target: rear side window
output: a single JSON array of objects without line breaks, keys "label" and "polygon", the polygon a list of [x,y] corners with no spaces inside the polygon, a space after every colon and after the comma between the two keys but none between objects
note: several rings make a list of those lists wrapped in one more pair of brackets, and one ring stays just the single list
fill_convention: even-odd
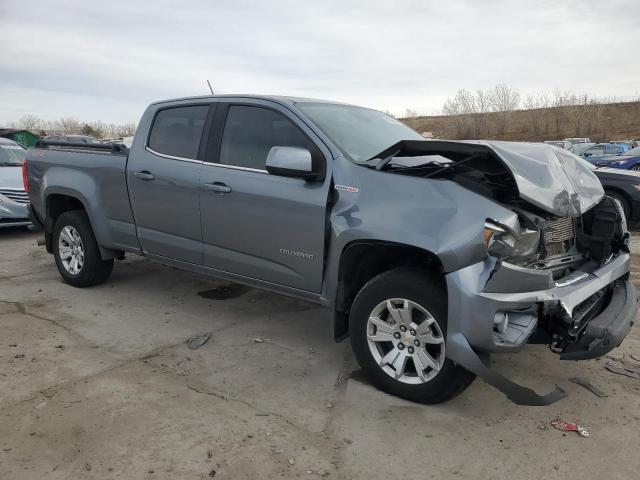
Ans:
[{"label": "rear side window", "polygon": [[148,147],[159,153],[189,159],[197,159],[199,146],[204,124],[209,106],[200,105],[169,108],[161,110],[156,114],[150,133]]},{"label": "rear side window", "polygon": [[303,147],[313,151],[313,145],[306,135],[286,117],[272,110],[259,107],[243,106],[230,106],[227,116],[221,146],[219,162],[223,164],[264,170],[267,156],[272,146],[286,146]]}]

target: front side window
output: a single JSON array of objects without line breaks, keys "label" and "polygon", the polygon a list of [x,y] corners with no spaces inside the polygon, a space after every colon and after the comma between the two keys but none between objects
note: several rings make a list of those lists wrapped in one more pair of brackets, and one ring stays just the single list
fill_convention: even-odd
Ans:
[{"label": "front side window", "polygon": [[233,105],[229,107],[225,125],[220,150],[219,163],[255,169],[264,170],[267,156],[271,148],[275,146],[286,146],[312,148],[309,139],[301,130],[282,114],[269,109],[250,106]]},{"label": "front side window", "polygon": [[159,153],[189,159],[197,159],[202,132],[209,106],[199,105],[161,109],[156,115],[151,130],[148,143],[149,148]]}]

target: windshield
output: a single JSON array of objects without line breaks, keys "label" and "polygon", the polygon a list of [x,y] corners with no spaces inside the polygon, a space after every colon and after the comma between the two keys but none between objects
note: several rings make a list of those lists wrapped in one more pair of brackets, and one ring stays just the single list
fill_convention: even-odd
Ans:
[{"label": "windshield", "polygon": [[576,155],[581,155],[585,151],[595,145],[596,144],[590,143],[582,143],[580,144],[574,144],[568,151]]},{"label": "windshield", "polygon": [[298,103],[297,105],[336,145],[347,157],[355,161],[365,161],[401,140],[425,140],[422,136],[397,120],[381,112],[360,107],[333,104],[311,103]]},{"label": "windshield", "polygon": [[6,144],[0,144],[0,166],[21,166],[26,156],[26,149],[18,145]]},{"label": "windshield", "polygon": [[636,155],[640,156],[640,147],[635,147],[635,148],[628,150],[623,154],[627,155],[631,155],[635,156]]}]

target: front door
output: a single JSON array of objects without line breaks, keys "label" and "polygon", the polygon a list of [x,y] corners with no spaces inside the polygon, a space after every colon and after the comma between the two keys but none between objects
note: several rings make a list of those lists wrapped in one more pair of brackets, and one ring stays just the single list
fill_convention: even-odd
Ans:
[{"label": "front door", "polygon": [[198,192],[202,161],[198,160],[199,145],[209,107],[205,105],[185,105],[160,109],[154,117],[147,145],[132,152],[127,169],[127,179],[131,203],[136,223],[137,234],[142,248],[145,252],[169,258],[202,265],[203,259]]},{"label": "front door", "polygon": [[201,178],[200,204],[205,265],[216,269],[311,292],[320,292],[323,272],[327,198],[330,181],[328,172],[323,180],[310,182],[300,179],[271,175],[264,169],[268,151],[274,146],[298,146],[310,149],[316,161],[326,162],[327,155],[311,137],[313,133],[303,124],[297,123],[284,108],[266,101],[257,100],[227,105],[218,113],[214,128],[223,129],[213,154],[217,158],[205,158]]}]

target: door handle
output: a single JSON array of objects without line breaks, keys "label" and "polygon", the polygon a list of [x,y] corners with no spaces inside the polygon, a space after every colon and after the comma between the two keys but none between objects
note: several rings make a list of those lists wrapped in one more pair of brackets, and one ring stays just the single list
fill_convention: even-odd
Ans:
[{"label": "door handle", "polygon": [[205,183],[204,186],[207,189],[216,193],[222,193],[220,194],[229,193],[233,190],[222,182],[215,182],[213,183]]},{"label": "door handle", "polygon": [[134,173],[134,177],[135,176],[141,180],[145,181],[149,181],[154,180],[155,176],[150,172],[145,170],[141,171],[139,171]]}]

